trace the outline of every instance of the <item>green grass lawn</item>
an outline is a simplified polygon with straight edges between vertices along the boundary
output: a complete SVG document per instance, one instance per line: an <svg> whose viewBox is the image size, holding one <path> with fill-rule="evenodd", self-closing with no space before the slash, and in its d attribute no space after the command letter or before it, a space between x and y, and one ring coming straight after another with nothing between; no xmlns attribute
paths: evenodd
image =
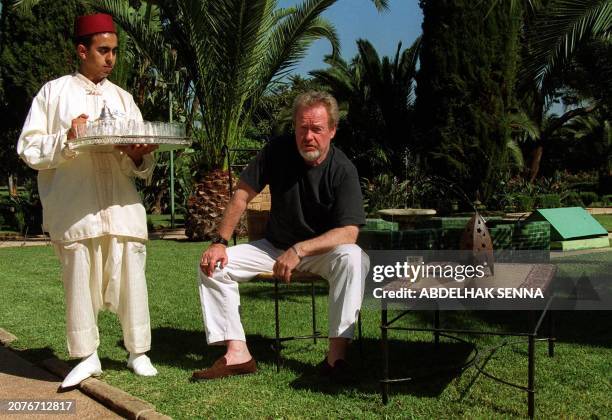
<svg viewBox="0 0 612 420"><path fill-rule="evenodd" d="M608 232L612 232L612 214L606 214L602 215L594 215L594 217Z"/></svg>
<svg viewBox="0 0 612 420"><path fill-rule="evenodd" d="M364 358L360 364L355 345L351 360L361 372L359 384L346 388L330 385L317 377L315 366L325 356L326 342L322 339L317 345L304 341L287 343L283 353L285 364L280 373L276 374L270 338L274 335L272 288L268 284L252 283L241 285L243 323L259 366L258 374L200 383L189 383L190 372L210 365L222 353L221 349L206 346L196 285L196 265L204 244L167 241L150 241L147 270L153 341L151 358L160 371L155 378L138 378L125 367L127 352L122 348L120 326L114 315L104 311L99 318L101 341L99 352L104 371L103 380L155 405L158 411L176 418L382 418L490 418L526 417L526 393L481 377L471 385L477 371L469 369L464 374L419 380L403 386L394 386L388 406L381 405L377 379L380 373L379 311L364 310ZM606 418L612 413L611 384L612 360L611 312L565 312L558 314L556 356L548 358L545 343L538 343L536 350L536 416L558 418ZM40 361L53 355L66 360L63 293L59 277L59 265L51 247L0 249L2 303L0 307L0 326L19 337L12 347L29 360ZM394 331L391 335L392 363L399 377L416 368L421 373L468 357L468 347L444 339L438 352L431 343L431 333L402 334ZM281 307L284 333L305 334L309 329L308 288L298 285L287 287ZM519 312L456 313L444 313L443 325L470 328L510 328L524 324L525 316ZM498 351L488 365L490 373L527 385L527 343L505 347ZM326 291L321 287L317 302L321 324L326 325ZM431 313L414 313L405 323L424 325L431 320ZM499 342L497 337L476 338L478 346L485 347Z"/></svg>

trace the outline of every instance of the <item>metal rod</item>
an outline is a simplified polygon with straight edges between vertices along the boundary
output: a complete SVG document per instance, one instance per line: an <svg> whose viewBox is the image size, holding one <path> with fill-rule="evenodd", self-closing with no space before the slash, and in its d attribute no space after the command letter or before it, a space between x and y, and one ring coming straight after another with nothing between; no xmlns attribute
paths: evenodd
<svg viewBox="0 0 612 420"><path fill-rule="evenodd" d="M225 143L222 147L222 156L227 159L228 176L229 196L230 201L233 193L232 167L230 154L231 150L230 150ZM232 236L234 247L237 243L237 233L234 229Z"/></svg>
<svg viewBox="0 0 612 420"><path fill-rule="evenodd" d="M466 330L456 329L449 329L441 328L437 330L440 333L445 333L463 334L482 335L508 336L527 337L532 333L515 333L511 332L503 333L505 332L487 331ZM435 330L431 328L422 328L400 327L386 327L382 327L383 328L390 330L416 331L431 332Z"/></svg>
<svg viewBox="0 0 612 420"><path fill-rule="evenodd" d="M434 334L434 344L436 349L440 348L439 347L440 339L439 327L440 329L440 311L436 308L434 315L434 328L435 326Z"/></svg>
<svg viewBox="0 0 612 420"><path fill-rule="evenodd" d="M387 324L387 326L389 326L396 322L396 321L400 319L409 313L411 312L407 310L402 312L394 318L391 319Z"/></svg>
<svg viewBox="0 0 612 420"><path fill-rule="evenodd" d="M312 322L313 336L313 340L314 344L317 344L317 340L316 319L316 315L315 294L315 282L313 279L311 282L311 290L312 312Z"/></svg>
<svg viewBox="0 0 612 420"><path fill-rule="evenodd" d="M388 402L389 382L387 382L389 379L389 354L388 343L387 314L387 309L385 304L383 301L382 305L383 305L381 313L381 335L383 358L383 381L381 381L382 402L385 406Z"/></svg>
<svg viewBox="0 0 612 420"><path fill-rule="evenodd" d="M362 324L361 309L358 314L358 329L359 349L360 359L363 363L364 354L363 347L362 328Z"/></svg>
<svg viewBox="0 0 612 420"><path fill-rule="evenodd" d="M175 201L174 178L174 151L170 151L170 199L171 217L170 222L171 220L171 228L175 229ZM172 90L169 90L169 122L171 123L173 122L172 101Z"/></svg>
<svg viewBox="0 0 612 420"><path fill-rule="evenodd" d="M281 349L280 330L279 307L279 287L278 283L279 281L276 276L274 280L275 282L274 290L275 312L275 353L277 372L278 374L280 371L280 353Z"/></svg>
<svg viewBox="0 0 612 420"><path fill-rule="evenodd" d="M554 357L554 348L556 339L554 335L555 334L554 329L554 315L553 311L549 311L548 316L548 353L549 357Z"/></svg>
<svg viewBox="0 0 612 420"><path fill-rule="evenodd" d="M534 335L537 335L541 325L543 321L552 302L552 298L549 298L546 305L542 311L541 310L540 315L536 324L532 331ZM535 313L534 311L530 311L530 319L532 323L531 325L533 328L533 322Z"/></svg>
<svg viewBox="0 0 612 420"><path fill-rule="evenodd" d="M535 388L534 390L535 374L535 332L529 335L528 340L528 384L527 388L528 398L528 417L532 419L534 418L535 404L534 398ZM530 325L533 325L534 319L534 315L533 311L529 311L529 319Z"/></svg>
<svg viewBox="0 0 612 420"><path fill-rule="evenodd" d="M534 352L535 342L533 336L529 336L528 349L528 359L529 357L528 366L528 414L529 418L534 418L535 404L534 398L535 396L534 382L535 371L534 367L535 361Z"/></svg>

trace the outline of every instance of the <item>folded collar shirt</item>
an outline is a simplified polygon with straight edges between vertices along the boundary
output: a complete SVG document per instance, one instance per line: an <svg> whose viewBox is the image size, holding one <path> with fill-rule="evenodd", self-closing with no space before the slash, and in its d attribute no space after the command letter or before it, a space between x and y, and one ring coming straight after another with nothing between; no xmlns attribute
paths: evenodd
<svg viewBox="0 0 612 420"><path fill-rule="evenodd" d="M46 83L34 99L17 145L17 152L27 165L38 171L38 187L43 209L43 227L54 241L67 242L108 235L117 235L147 240L146 214L132 177L147 179L151 176L155 163L154 157L150 154L144 156L142 164L137 168L131 158L117 149L107 152L76 152L69 149L66 143L72 120L83 114L87 114L90 121L97 119L105 103L116 118L132 119L142 121L142 116L131 95L106 79L96 85L78 72Z"/></svg>

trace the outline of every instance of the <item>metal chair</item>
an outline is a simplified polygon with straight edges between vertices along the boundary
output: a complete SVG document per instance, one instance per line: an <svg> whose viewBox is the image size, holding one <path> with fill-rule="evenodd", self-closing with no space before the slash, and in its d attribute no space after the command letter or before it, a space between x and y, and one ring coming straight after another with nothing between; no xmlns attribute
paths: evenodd
<svg viewBox="0 0 612 420"><path fill-rule="evenodd" d="M312 339L315 345L318 338L326 338L317 329L316 318L315 285L316 282L326 282L325 279L315 274L303 272L293 272L291 278L291 283L311 283L311 303L312 325L312 334L297 336L291 336L281 337L280 324L280 311L279 307L280 293L279 283L281 280L272 273L260 273L256 278L258 280L274 282L274 302L275 324L275 338L274 343L275 357L277 372L280 372L281 358L281 346L282 342L298 339ZM361 333L361 325L359 321L359 330Z"/></svg>

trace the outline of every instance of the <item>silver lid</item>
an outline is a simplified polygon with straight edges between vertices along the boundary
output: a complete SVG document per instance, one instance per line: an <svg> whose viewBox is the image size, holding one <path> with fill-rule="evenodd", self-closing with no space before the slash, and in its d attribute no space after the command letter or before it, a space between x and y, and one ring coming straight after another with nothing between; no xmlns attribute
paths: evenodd
<svg viewBox="0 0 612 420"><path fill-rule="evenodd" d="M106 100L104 100L102 109L99 117L98 120L104 121L115 120L115 118L112 114L111 110L109 108L106 103Z"/></svg>

